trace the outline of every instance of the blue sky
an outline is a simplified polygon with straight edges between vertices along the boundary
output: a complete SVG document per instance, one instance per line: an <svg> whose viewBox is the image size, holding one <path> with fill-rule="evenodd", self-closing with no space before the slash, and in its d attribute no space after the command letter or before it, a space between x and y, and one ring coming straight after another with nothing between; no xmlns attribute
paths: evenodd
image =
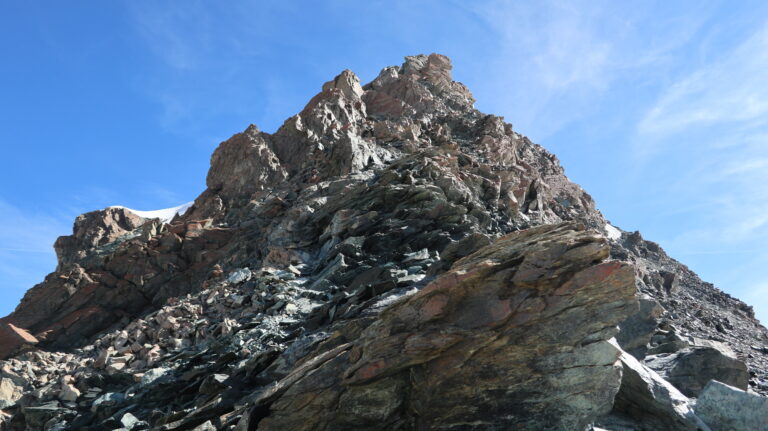
<svg viewBox="0 0 768 431"><path fill-rule="evenodd" d="M638 230L709 281L754 305L762 321L768 321L768 120L768 3L757 1L618 2L370 1L284 2L116 1L33 2L12 0L0 2L0 141L4 162L0 174L0 316L11 311L24 292L56 267L52 244L57 236L69 233L76 214L116 204L147 211L192 201L202 190L211 152L218 143L252 123L269 132L302 108L326 80L349 67L367 83L386 65L400 64L404 55L438 52L452 57L455 77L473 90L479 110L504 116L518 130L560 157L569 177L590 192L607 218L625 230Z"/></svg>

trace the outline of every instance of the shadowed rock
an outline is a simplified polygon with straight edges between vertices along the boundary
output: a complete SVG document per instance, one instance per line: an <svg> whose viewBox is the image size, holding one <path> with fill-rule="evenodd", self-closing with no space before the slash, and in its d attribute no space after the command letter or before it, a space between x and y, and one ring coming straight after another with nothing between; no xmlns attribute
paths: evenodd
<svg viewBox="0 0 768 431"><path fill-rule="evenodd" d="M654 355L646 358L646 365L660 374L687 396L696 397L708 382L713 379L738 388L744 390L748 387L749 376L746 365L735 356L728 348L713 346L696 346L684 349L673 354L664 354Z"/></svg>
<svg viewBox="0 0 768 431"><path fill-rule="evenodd" d="M600 419L598 423L608 429L634 429L642 431L712 431L693 413L693 402L655 372L642 364L635 357L623 351L620 358L623 369L621 387L615 398L613 409L609 415Z"/></svg>
<svg viewBox="0 0 768 431"><path fill-rule="evenodd" d="M609 248L602 238L571 224L534 228L504 237L455 263L451 269L420 291L387 308L361 335L334 351L319 361L308 357L303 361L316 364L310 372L300 366L276 385L278 389L263 393L255 404L270 407L266 418L250 418L249 430L258 422L258 430L362 429L486 429L493 427L535 430L546 429L583 430L597 415L608 412L620 382L619 350L607 340L616 334L616 324L635 309L633 269L618 262L604 262Z"/></svg>

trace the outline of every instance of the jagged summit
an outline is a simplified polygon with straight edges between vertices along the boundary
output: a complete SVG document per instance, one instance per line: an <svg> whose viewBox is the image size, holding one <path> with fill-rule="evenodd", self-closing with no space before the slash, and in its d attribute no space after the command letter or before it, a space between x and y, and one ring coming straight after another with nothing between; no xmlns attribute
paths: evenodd
<svg viewBox="0 0 768 431"><path fill-rule="evenodd" d="M365 86L349 69L327 82L302 110L270 135L251 125L224 142L214 151L204 190L189 209L161 217L116 206L78 216L72 235L57 239L58 267L29 291L13 313L0 321L0 429L322 430L397 429L643 429L696 430L759 427L768 381L768 333L755 319L750 307L707 284L652 242L608 224L589 195L566 177L556 157L514 130L503 118L475 110L473 96L463 84L453 81L448 57L435 54L406 57L403 65L387 67ZM725 410L730 402L757 406L735 418ZM708 400L694 406L693 397Z"/></svg>
<svg viewBox="0 0 768 431"><path fill-rule="evenodd" d="M519 172L526 173L532 178L544 174L577 198L564 209L558 208L551 211L581 211L584 218L591 214L598 214L590 197L566 179L556 158L517 133L500 117L482 114L473 107L474 99L465 85L451 80L451 63L447 57L438 54L407 56L404 65L384 68L377 78L363 87L354 73L346 70L324 85L300 113L290 118L273 134L262 133L253 125L221 144L213 154L207 181L208 190L198 198L193 213L196 218L220 217L227 207L240 205L255 192L272 189L286 181L285 187L300 188L304 184L321 182L330 178L378 168L410 154L440 151L447 154L469 153L495 173L479 174L493 182L493 198L513 216L520 204L518 197L536 199L539 193L548 194L537 182L518 181ZM543 220L562 220L565 214L553 215L541 207ZM537 206L539 201L521 203ZM592 220L595 227L602 221Z"/></svg>
<svg viewBox="0 0 768 431"><path fill-rule="evenodd" d="M323 84L321 92L312 98L300 113L290 118L272 135L260 132L253 125L226 141L214 152L207 181L208 190L228 202L287 180L297 183L315 182L380 166L406 153L413 152L423 146L420 137L432 127L434 121L447 116L480 115L472 107L474 100L466 87L451 80L451 64L447 57L434 54L407 57L403 67L386 67L376 79L363 88L353 71L345 70L332 80ZM219 204L203 200L197 207L218 208ZM443 126L434 133L449 134L448 129ZM198 214L207 217L213 215L204 211Z"/></svg>

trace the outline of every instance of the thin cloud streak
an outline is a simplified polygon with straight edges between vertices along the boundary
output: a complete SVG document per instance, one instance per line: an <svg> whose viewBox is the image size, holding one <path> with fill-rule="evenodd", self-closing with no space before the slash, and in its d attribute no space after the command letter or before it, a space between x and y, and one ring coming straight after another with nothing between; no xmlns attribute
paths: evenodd
<svg viewBox="0 0 768 431"><path fill-rule="evenodd" d="M696 200L698 204L690 208L689 216L699 222L699 226L690 225L664 242L682 254L692 254L700 248L713 249L734 246L750 249L768 239L768 191L764 186L768 181L768 129L768 88L764 84L765 71L768 67L768 23L763 23L726 55L715 58L669 85L660 95L637 124L635 146L637 152L646 162L660 160L674 154L687 155L686 166L682 166L678 180L668 185L674 196L686 196L689 201Z"/></svg>
<svg viewBox="0 0 768 431"><path fill-rule="evenodd" d="M53 244L57 237L71 232L71 220L64 220L51 216L49 209L33 210L24 210L0 199L0 288L3 292L4 297L19 298L27 290L43 280L44 275L54 270L56 265L56 260ZM0 302L0 316L7 314L16 306L16 300Z"/></svg>
<svg viewBox="0 0 768 431"><path fill-rule="evenodd" d="M24 211L0 199L0 243L3 250L24 250L37 253L48 253L52 252L53 241L60 235L71 232L71 223L53 217L46 211Z"/></svg>
<svg viewBox="0 0 768 431"><path fill-rule="evenodd" d="M641 121L638 127L639 134L668 135L695 127L708 126L725 123L739 123L743 127L758 127L766 124L768 111L768 88L765 84L765 72L768 68L768 24L765 24L731 54L695 72L671 86Z"/></svg>
<svg viewBox="0 0 768 431"><path fill-rule="evenodd" d="M632 7L630 12L618 10L614 4L600 1L581 4L545 1L534 4L495 2L482 2L472 9L486 21L499 38L498 56L490 62L488 86L507 89L505 100L497 100L494 108L509 112L509 116L518 127L536 140L541 140L589 114L599 107L604 96L616 85L650 72L657 74L673 61L675 51L687 44L713 12L709 2L670 23L660 20L652 5ZM647 33L659 35L649 38Z"/></svg>

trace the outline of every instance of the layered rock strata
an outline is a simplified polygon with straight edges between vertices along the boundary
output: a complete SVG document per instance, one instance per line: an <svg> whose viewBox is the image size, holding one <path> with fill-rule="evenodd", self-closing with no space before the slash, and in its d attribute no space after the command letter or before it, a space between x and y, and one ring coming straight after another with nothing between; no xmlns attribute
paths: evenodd
<svg viewBox="0 0 768 431"><path fill-rule="evenodd" d="M566 224L531 229L506 236L455 263L451 269L415 293L398 300L371 322L352 321L338 328L334 336L309 355L300 359L286 377L257 396L246 426L265 430L442 429L478 429L501 428L583 430L599 415L609 412L620 382L619 349L607 341L616 333L616 324L636 307L633 269L618 262L603 262L610 249L601 237Z"/></svg>

